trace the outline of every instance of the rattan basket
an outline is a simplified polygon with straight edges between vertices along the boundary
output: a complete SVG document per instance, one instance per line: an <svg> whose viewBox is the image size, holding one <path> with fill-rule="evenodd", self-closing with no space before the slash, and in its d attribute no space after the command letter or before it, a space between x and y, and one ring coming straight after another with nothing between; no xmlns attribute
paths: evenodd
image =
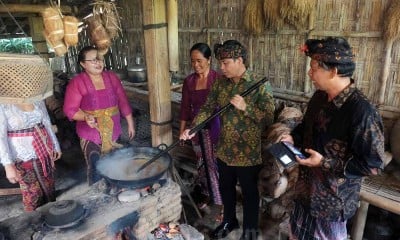
<svg viewBox="0 0 400 240"><path fill-rule="evenodd" d="M53 79L52 72L49 65L40 56L36 55L10 54L0 53L0 103L18 103L31 102L44 99L53 94Z"/></svg>

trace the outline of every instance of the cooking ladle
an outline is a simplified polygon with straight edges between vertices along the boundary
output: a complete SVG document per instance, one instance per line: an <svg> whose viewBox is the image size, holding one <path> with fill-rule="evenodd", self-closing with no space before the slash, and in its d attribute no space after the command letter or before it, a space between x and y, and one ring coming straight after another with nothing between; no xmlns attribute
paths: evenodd
<svg viewBox="0 0 400 240"><path fill-rule="evenodd" d="M215 117L226 111L228 108L232 106L232 104L228 103L206 119L205 120L194 127L189 131L189 135L191 135L197 132L203 128L204 128L207 123ZM138 168L137 173L144 169L145 168L156 160L164 154L168 152L181 142L183 140L177 140L161 152L160 152L154 156L140 167ZM246 96L256 89L257 89L264 83L268 80L266 77L257 82L242 93L241 92L240 96L244 97Z"/></svg>

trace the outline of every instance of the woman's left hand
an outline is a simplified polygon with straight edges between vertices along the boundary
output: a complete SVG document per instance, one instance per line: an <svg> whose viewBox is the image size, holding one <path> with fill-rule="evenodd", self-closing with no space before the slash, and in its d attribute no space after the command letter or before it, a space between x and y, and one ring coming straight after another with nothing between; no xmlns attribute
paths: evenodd
<svg viewBox="0 0 400 240"><path fill-rule="evenodd" d="M135 134L135 128L133 126L131 127L128 126L128 132L129 140L132 140L134 138Z"/></svg>
<svg viewBox="0 0 400 240"><path fill-rule="evenodd" d="M51 158L52 156L52 159L51 164L53 168L55 167L55 163L54 162L59 159L61 158L62 154L61 150L60 152L53 152Z"/></svg>
<svg viewBox="0 0 400 240"><path fill-rule="evenodd" d="M61 150L60 152L55 152L53 153L53 157L54 161L55 161L61 158L62 154Z"/></svg>

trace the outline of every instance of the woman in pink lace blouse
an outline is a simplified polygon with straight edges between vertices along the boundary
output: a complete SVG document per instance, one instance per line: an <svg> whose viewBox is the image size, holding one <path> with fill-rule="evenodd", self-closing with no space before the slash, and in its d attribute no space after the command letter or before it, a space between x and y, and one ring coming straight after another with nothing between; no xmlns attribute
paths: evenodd
<svg viewBox="0 0 400 240"><path fill-rule="evenodd" d="M80 140L81 146L87 165L88 183L90 185L99 180L95 167L96 162L100 159L101 154L104 154L121 145L116 142L121 134L121 116L126 119L128 126L128 133L129 139L133 138L135 134L134 122L130 105L119 78L113 73L108 71L104 71L104 64L102 58L99 58L97 49L91 46L87 46L82 49L78 56L78 61L84 71L72 79L67 86L63 109L68 119L76 121L76 130Z"/></svg>

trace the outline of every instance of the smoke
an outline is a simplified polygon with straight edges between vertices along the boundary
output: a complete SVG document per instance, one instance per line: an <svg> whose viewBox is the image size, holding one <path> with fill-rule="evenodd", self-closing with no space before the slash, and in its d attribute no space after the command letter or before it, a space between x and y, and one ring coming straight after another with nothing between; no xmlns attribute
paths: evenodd
<svg viewBox="0 0 400 240"><path fill-rule="evenodd" d="M135 180L139 180L149 178L159 174L165 172L169 166L170 160L169 156L165 155L162 156L137 174L137 169L149 160L159 152L159 150L154 148L140 147L137 148L131 147L128 148L124 148L113 151L113 152L102 157L97 163L96 170L102 175L114 180L129 181Z"/></svg>

